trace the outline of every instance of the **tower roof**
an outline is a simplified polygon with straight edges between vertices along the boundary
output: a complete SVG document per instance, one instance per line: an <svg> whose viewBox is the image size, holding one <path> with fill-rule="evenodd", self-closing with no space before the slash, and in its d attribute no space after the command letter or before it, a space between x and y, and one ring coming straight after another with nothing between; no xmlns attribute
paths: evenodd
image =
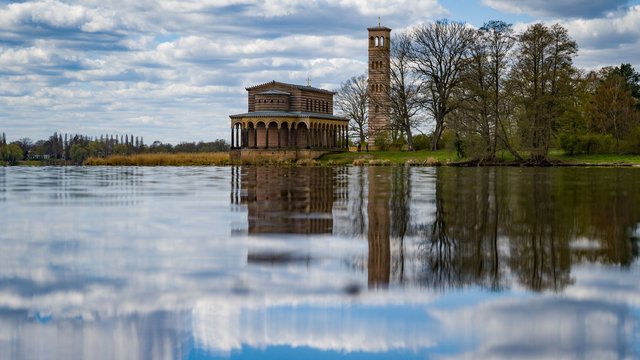
<svg viewBox="0 0 640 360"><path fill-rule="evenodd" d="M387 27L381 26L375 26L377 27L372 27L368 28L367 27L368 31L392 31L392 29Z"/></svg>

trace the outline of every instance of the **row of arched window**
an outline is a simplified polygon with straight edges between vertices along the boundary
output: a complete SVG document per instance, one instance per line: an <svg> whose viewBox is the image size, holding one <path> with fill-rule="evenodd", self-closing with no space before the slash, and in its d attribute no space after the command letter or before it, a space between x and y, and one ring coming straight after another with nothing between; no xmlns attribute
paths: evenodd
<svg viewBox="0 0 640 360"><path fill-rule="evenodd" d="M371 69L378 69L383 67L383 61L372 61L371 64Z"/></svg>
<svg viewBox="0 0 640 360"><path fill-rule="evenodd" d="M323 112L328 113L329 111L329 102L320 100L316 100L306 99L306 111Z"/></svg>
<svg viewBox="0 0 640 360"><path fill-rule="evenodd" d="M385 42L386 40L384 36L377 36L375 37L371 37L370 40L370 45L372 46L379 47L383 47L385 46Z"/></svg>
<svg viewBox="0 0 640 360"><path fill-rule="evenodd" d="M257 103L275 103L279 104L281 103L286 104L287 102L287 100L282 100L276 99L275 101L272 99L267 99L263 100L259 99L258 98Z"/></svg>
<svg viewBox="0 0 640 360"><path fill-rule="evenodd" d="M371 92L383 92L385 89L385 85L383 84L371 84L370 89Z"/></svg>

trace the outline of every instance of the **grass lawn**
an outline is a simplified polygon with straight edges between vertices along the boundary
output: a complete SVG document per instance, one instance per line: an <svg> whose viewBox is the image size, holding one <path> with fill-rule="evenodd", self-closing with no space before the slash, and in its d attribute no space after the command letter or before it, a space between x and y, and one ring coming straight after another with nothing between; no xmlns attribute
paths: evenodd
<svg viewBox="0 0 640 360"><path fill-rule="evenodd" d="M456 153L445 150L432 151L424 150L412 152L404 151L392 151L348 152L328 154L323 156L318 160L323 163L328 163L340 165L343 164L352 164L359 161L370 162L373 160L373 163L382 162L400 165L406 164L410 160L420 164L430 162L437 162L444 164L458 160Z"/></svg>
<svg viewBox="0 0 640 360"><path fill-rule="evenodd" d="M567 155L560 151L552 151L549 157L553 160L557 160L568 163L579 164L609 164L613 165L620 164L640 164L640 155L629 155L607 154L581 155Z"/></svg>
<svg viewBox="0 0 640 360"><path fill-rule="evenodd" d="M442 150L434 151L423 150L415 152L395 151L350 152L330 154L323 156L319 159L321 163L341 165L345 164L365 164L370 162L377 165L392 164L400 165L405 164L410 160L418 164L432 165L436 162L445 165L449 163L467 160L458 158L454 151ZM563 150L558 149L550 150L549 159L553 161L559 161L564 163L580 165L588 164L595 165L640 165L640 155L625 155L609 154L587 155L576 155L570 156L565 154ZM514 159L512 155L506 151L502 151L497 154L499 161L513 161Z"/></svg>
<svg viewBox="0 0 640 360"><path fill-rule="evenodd" d="M455 152L447 150L430 151L426 150L412 152L404 151L380 151L344 152L327 154L316 160L299 161L295 163L287 162L269 162L259 163L263 165L296 165L307 166L322 165L326 166L341 165L404 165L410 162L416 165L445 165L466 160L458 158ZM195 166L228 165L232 164L226 151L219 153L142 154L126 156L112 156L105 158L90 158L85 161L85 165L147 166ZM584 165L640 165L640 155L620 155L612 154L590 155L577 155L571 156L564 154L563 150L555 149L549 153L549 160L567 164ZM497 154L498 160L506 162L513 161L513 157L508 153L503 151ZM22 165L37 165L37 162L23 162Z"/></svg>

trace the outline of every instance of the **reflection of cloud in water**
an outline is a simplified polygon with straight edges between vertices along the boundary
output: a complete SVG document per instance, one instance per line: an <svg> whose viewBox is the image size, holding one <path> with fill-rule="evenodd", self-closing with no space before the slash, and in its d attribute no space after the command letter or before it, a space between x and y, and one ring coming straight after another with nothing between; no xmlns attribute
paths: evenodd
<svg viewBox="0 0 640 360"><path fill-rule="evenodd" d="M588 301L579 301L549 297L524 300L501 300L453 311L443 311L437 315L446 338L457 336L471 338L478 346L469 353L456 354L450 358L537 358L572 358L578 354L584 354L586 358L617 358L620 353L632 352L634 319L628 308L622 305Z"/></svg>
<svg viewBox="0 0 640 360"><path fill-rule="evenodd" d="M476 289L442 293L430 290L392 287L387 291L370 291L354 297L338 292L322 293L316 288L294 293L282 288L260 293L250 292L246 295L227 295L228 290L214 291L220 283L208 288L189 276L176 278L175 286L158 293L153 291L154 282L133 282L122 287L96 283L81 288L31 295L4 288L0 294L0 353L14 355L9 358L33 358L45 353L65 358L70 354L93 354L92 358L160 358L182 357L198 349L223 356L246 347L264 349L275 346L308 347L324 351L381 353L393 350L400 350L458 358L559 358L583 354L587 358L635 356L632 345L637 339L637 310L640 305L640 285L634 275L636 270L604 269L592 265L577 268L574 274L576 281L561 296L552 294L492 293ZM308 281L322 283L322 277ZM173 277L168 272L157 277ZM276 285L280 280L269 279Z"/></svg>
<svg viewBox="0 0 640 360"><path fill-rule="evenodd" d="M231 169L208 169L136 169L131 173L106 169L62 173L62 186L55 183L57 168L37 182L28 193L13 191L32 176L9 177L7 197L12 210L0 219L0 353L11 358L52 357L152 358L180 358L198 350L224 355L244 347L304 347L341 353L358 351L383 353L397 349L429 355L473 358L550 357L638 355L630 344L638 343L640 288L636 277L640 270L631 256L618 259L629 247L617 237L598 242L601 250L612 249L611 253L582 254L575 250L597 247L589 232L561 231L554 247L543 236L529 249L530 239L499 232L487 238L486 226L475 227L468 224L491 224L497 214L511 220L511 212L489 210L485 216L467 219L470 200L484 205L486 196L502 201L502 210L529 193L527 185L516 193L498 194L489 182L460 197L459 175L446 178L448 192L435 193L433 182L439 175L432 169L374 170L392 176L393 182L367 176L367 169L353 168L337 173L328 170L325 192L335 195L333 204L320 201L303 184L299 202L277 213L289 219L279 224L288 229L290 219L300 223L286 233L259 232L250 226L249 215L260 215L239 202L245 194L238 188L238 202L229 206L229 194L235 195L226 179ZM455 282L435 282L432 258L423 256L440 208L449 237L456 241L450 271ZM570 282L556 295L547 287L536 287L538 294L527 293L526 279L538 268L545 273L559 268ZM54 193L80 192L92 174L109 184L95 190L99 206L86 206L90 200L66 196L41 199L49 185ZM388 291L368 290L368 271L378 269ZM530 268L518 266L532 259L563 261L561 267ZM537 209L530 207L515 235L528 234L528 214ZM277 192L253 210L266 210L281 193ZM372 258L370 247L386 241L377 256ZM369 202L369 180L379 198ZM384 236L370 237L366 230L369 226ZM599 203L588 203L588 209L600 209ZM609 265L597 265L599 259L610 260ZM433 207L437 199L443 200L441 208ZM325 170L314 170L316 175L315 182ZM513 290L493 293L485 289ZM583 223L592 227L591 217Z"/></svg>
<svg viewBox="0 0 640 360"><path fill-rule="evenodd" d="M350 352L354 351L383 352L398 349L440 354L447 348L455 349L449 358L569 358L581 353L587 358L617 358L621 355L633 355L638 319L626 301L608 301L604 298L576 298L569 287L567 296L545 295L534 297L517 293L507 297L496 294L469 292L435 295L425 298L425 292L388 293L378 297L365 296L354 302L328 298L324 303L320 298L248 299L236 302L201 302L193 310L194 335L197 346L216 353L227 353L245 346L259 348L274 346L304 346L327 351ZM624 278L610 289L630 301L638 301L640 287L632 277ZM592 285L587 270L577 282L577 292ZM610 271L607 277L612 280L621 274L617 271ZM416 299L414 304L403 303L403 299Z"/></svg>

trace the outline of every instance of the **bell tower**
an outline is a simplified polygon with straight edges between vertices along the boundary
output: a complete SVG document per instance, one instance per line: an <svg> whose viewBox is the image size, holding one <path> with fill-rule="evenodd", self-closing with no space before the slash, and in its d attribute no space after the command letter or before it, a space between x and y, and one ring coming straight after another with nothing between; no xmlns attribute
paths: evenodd
<svg viewBox="0 0 640 360"><path fill-rule="evenodd" d="M369 96L368 101L368 115L369 125L368 142L370 146L374 145L377 136L384 135L384 131L388 130L390 125L390 101L389 97L390 89L390 55L391 43L390 34L392 29L381 26L379 22L377 27L368 28L368 40L369 44L368 49L368 92Z"/></svg>

